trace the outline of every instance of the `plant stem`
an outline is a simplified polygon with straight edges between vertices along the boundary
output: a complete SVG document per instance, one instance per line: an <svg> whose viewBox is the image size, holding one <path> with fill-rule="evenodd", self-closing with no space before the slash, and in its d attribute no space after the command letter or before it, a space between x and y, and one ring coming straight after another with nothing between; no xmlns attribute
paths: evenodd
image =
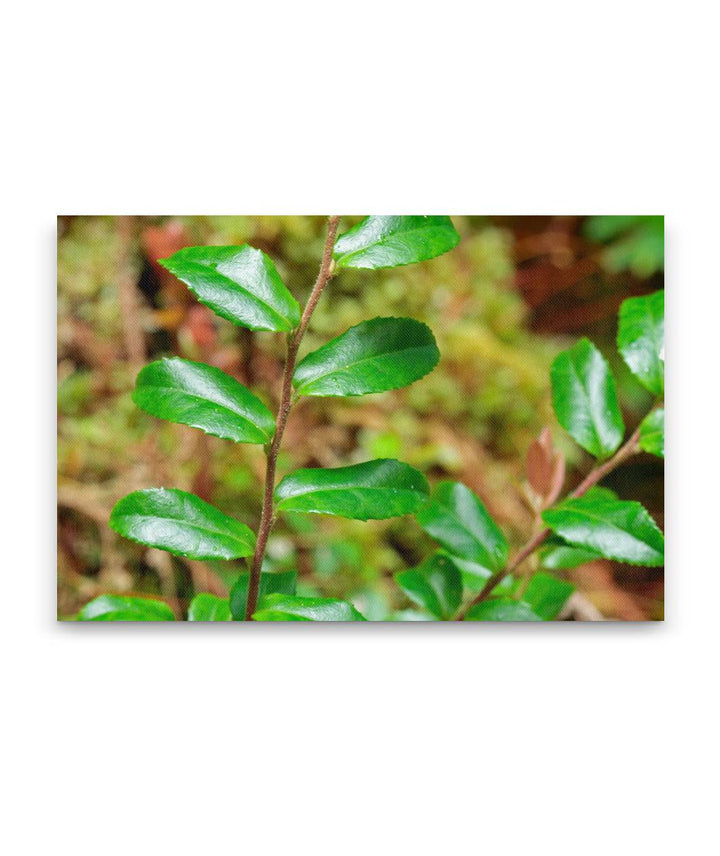
<svg viewBox="0 0 720 856"><path fill-rule="evenodd" d="M505 568L493 574L473 600L458 613L454 620L464 620L471 608L487 599L498 584L517 569L521 564L541 546L552 533L552 529L544 528L532 537ZM585 478L565 499L581 497L592 487L626 460L636 454L639 450L640 427L638 426L629 439L613 456L592 470Z"/></svg>
<svg viewBox="0 0 720 856"><path fill-rule="evenodd" d="M255 550L250 573L245 620L251 620L257 606L262 564L269 536L275 519L273 498L275 483L277 459L292 403L292 379L299 348L312 314L325 287L334 274L332 267L332 253L339 222L339 216L333 216L328 219L327 235L321 264L317 279L303 311L298 327L288 338L280 401L277 414L275 431L272 442L267 453L267 457L263 503Z"/></svg>

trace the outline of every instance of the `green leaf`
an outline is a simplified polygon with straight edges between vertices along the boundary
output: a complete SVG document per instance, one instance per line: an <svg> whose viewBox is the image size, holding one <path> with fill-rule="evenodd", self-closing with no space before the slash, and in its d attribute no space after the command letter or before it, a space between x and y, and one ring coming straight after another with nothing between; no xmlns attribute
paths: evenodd
<svg viewBox="0 0 720 856"><path fill-rule="evenodd" d="M188 247L159 262L188 286L198 299L222 317L236 324L250 329L289 332L298 325L300 317L299 305L282 281L272 260L264 253L247 245L239 246L210 246Z"/></svg>
<svg viewBox="0 0 720 856"><path fill-rule="evenodd" d="M550 546L540 552L540 560L543 567L550 570L563 570L572 569L592 561L603 558L602 553L590 549L574 547L564 544Z"/></svg>
<svg viewBox="0 0 720 856"><path fill-rule="evenodd" d="M493 571L475 562L455 556L451 556L452 560L460 570L462 579L464 585L472 590L479 591L493 574ZM444 555L443 551L440 551L440 555Z"/></svg>
<svg viewBox="0 0 720 856"><path fill-rule="evenodd" d="M173 612L167 603L159 600L139 597L130 597L110 595L101 595L88 603L81 609L77 617L78 621L171 621L175 620Z"/></svg>
<svg viewBox="0 0 720 856"><path fill-rule="evenodd" d="M604 243L625 233L647 219L644 215L595 215L588 218L585 222L583 229L584 234L592 240Z"/></svg>
<svg viewBox="0 0 720 856"><path fill-rule="evenodd" d="M236 380L215 367L178 358L171 358L151 363L142 369L137 378L133 399L138 406L154 416L173 422L196 427L211 435L241 443L266 444L271 440L275 429L274 419L268 408L254 395Z"/></svg>
<svg viewBox="0 0 720 856"><path fill-rule="evenodd" d="M448 216L369 216L337 240L333 252L338 267L375 269L401 266L433 258L446 253L457 245L460 238Z"/></svg>
<svg viewBox="0 0 720 856"><path fill-rule="evenodd" d="M631 564L649 566L661 566L664 562L664 537L645 508L638 502L614 500L597 500L584 498L568 499L558 506L542 513L543 520L554 532L573 545L597 551L607 558Z"/></svg>
<svg viewBox="0 0 720 856"><path fill-rule="evenodd" d="M618 494L613 490L601 485L592 485L583 496L587 499L602 500L614 499L615 500L619 499Z"/></svg>
<svg viewBox="0 0 720 856"><path fill-rule="evenodd" d="M416 516L421 527L452 554L479 564L493 571L499 570L506 565L508 556L508 543L501 531L491 518L480 499L465 485L457 482L444 481L437 485L429 502Z"/></svg>
<svg viewBox="0 0 720 856"><path fill-rule="evenodd" d="M540 552L540 561L542 566L549 570L565 570L572 569L604 557L601 553L591 549L571 546L557 536L552 536L546 541L546 545ZM618 496L616 492L609 488L599 485L594 485L584 495L585 500L617 500Z"/></svg>
<svg viewBox="0 0 720 856"><path fill-rule="evenodd" d="M261 599L258 610L253 616L254 620L261 621L321 621L332 622L365 621L364 617L349 603L341 600L309 597L297 597L281 594L270 594Z"/></svg>
<svg viewBox="0 0 720 856"><path fill-rule="evenodd" d="M662 395L664 391L664 291L660 290L648 296L627 298L621 306L619 314L619 324L617 342L620 353L633 374L650 392L657 396Z"/></svg>
<svg viewBox="0 0 720 856"><path fill-rule="evenodd" d="M276 594L294 595L296 590L297 574L295 570L281 572L261 572L258 599L261 600L265 595ZM242 572L230 591L230 608L233 618L238 621L244 620L249 586L249 572Z"/></svg>
<svg viewBox="0 0 720 856"><path fill-rule="evenodd" d="M427 610L438 619L450 619L459 608L463 590L461 573L450 557L441 553L436 553L418 566L395 574L395 580L413 602Z"/></svg>
<svg viewBox="0 0 720 856"><path fill-rule="evenodd" d="M463 585L472 592L479 592L484 586L493 574L491 570L475 562L455 556L451 556L453 563L460 569ZM517 580L511 574L503 578L493 589L494 593L499 594L512 593L515 587Z"/></svg>
<svg viewBox="0 0 720 856"><path fill-rule="evenodd" d="M396 611L389 616L387 620L401 622L433 621L434 619L428 614L418 610L407 609Z"/></svg>
<svg viewBox="0 0 720 856"><path fill-rule="evenodd" d="M559 422L582 447L598 458L609 457L618 447L623 440L624 426L619 407L614 379L607 362L598 349L588 340L583 338L573 347L559 354L551 365L551 378L553 406Z"/></svg>
<svg viewBox="0 0 720 856"><path fill-rule="evenodd" d="M494 573L489 568L477 563L450 553L444 550L439 550L432 556L444 557L450 561L460 570L462 583L464 587L473 592L479 592ZM511 594L515 588L517 579L511 575L507 575L493 588L493 592L498 595L505 594Z"/></svg>
<svg viewBox="0 0 720 856"><path fill-rule="evenodd" d="M494 621L505 622L538 621L542 620L527 603L506 597L488 599L472 607L466 615L465 620L478 621Z"/></svg>
<svg viewBox="0 0 720 856"><path fill-rule="evenodd" d="M656 456L664 458L664 409L660 408L649 413L645 418L641 424L639 443L641 449Z"/></svg>
<svg viewBox="0 0 720 856"><path fill-rule="evenodd" d="M602 215L589 218L585 223L584 231L587 236L594 240L606 243L611 242L601 254L602 266L612 274L627 270L644 279L664 268L664 217L655 215Z"/></svg>
<svg viewBox="0 0 720 856"><path fill-rule="evenodd" d="M386 391L408 385L430 372L438 362L440 355L432 332L424 323L406 318L376 318L356 325L303 359L294 370L293 382L298 394L320 396L354 396Z"/></svg>
<svg viewBox="0 0 720 856"><path fill-rule="evenodd" d="M302 511L308 513L319 513L361 520L388 518L416 512L426 501L429 490L425 477L411 466L393 459L379 459L351 466L329 469L301 469L287 476L278 484L275 493L278 509L286 511Z"/></svg>
<svg viewBox="0 0 720 856"><path fill-rule="evenodd" d="M194 597L189 607L188 616L188 621L200 621L204 622L211 621L231 621L230 607L228 599L222 599L209 593L200 593Z"/></svg>
<svg viewBox="0 0 720 856"><path fill-rule="evenodd" d="M119 501L115 506L110 517L110 527L119 534L131 540L167 551L176 555L199 560L240 558L252 554L255 546L255 535L246 525L230 517L194 495L177 489L152 488L133 492Z"/></svg>
<svg viewBox="0 0 720 856"><path fill-rule="evenodd" d="M556 618L575 589L571 583L559 579L551 575L540 572L533 575L521 599L543 620L552 620Z"/></svg>

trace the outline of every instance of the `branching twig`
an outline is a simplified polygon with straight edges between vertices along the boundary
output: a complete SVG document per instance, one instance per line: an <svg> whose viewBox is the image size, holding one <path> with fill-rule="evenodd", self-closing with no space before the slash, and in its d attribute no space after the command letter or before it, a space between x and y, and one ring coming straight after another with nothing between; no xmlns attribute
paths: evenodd
<svg viewBox="0 0 720 856"><path fill-rule="evenodd" d="M551 529L545 528L535 534L524 546L507 566L491 576L476 597L460 610L454 620L464 620L468 612L476 605L487 599L498 584L517 569L521 564L541 546L552 533ZM584 495L587 491L620 465L639 451L640 426L638 427L624 445L610 458L592 470L586 477L566 498L578 498Z"/></svg>
<svg viewBox="0 0 720 856"><path fill-rule="evenodd" d="M275 433L267 455L264 496L255 552L250 573L245 620L251 620L257 606L261 569L269 535L274 522L274 510L273 499L277 459L292 403L292 378L298 351L312 314L323 290L334 273L331 268L332 262L332 252L339 222L339 216L329 217L327 235L322 261L317 279L303 312L297 329L288 336L287 351L283 375L281 396L277 414Z"/></svg>

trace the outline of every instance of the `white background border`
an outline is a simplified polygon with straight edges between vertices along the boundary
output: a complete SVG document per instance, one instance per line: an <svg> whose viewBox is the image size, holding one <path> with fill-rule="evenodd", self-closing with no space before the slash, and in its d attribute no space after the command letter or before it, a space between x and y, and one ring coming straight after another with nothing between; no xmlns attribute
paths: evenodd
<svg viewBox="0 0 720 856"><path fill-rule="evenodd" d="M2 75L5 92L2 172L3 320L3 645L2 766L7 854L414 853L571 854L708 853L717 841L712 793L717 769L717 465L711 450L717 444L718 238L717 26L706 3L570 2L484 4L401 2L259 4L128 2L116 6L83 2L16 4L5 11ZM54 624L54 303L54 242L56 213L327 213L333 208L348 213L666 213L668 302L667 621L659 625L278 627L79 627Z"/></svg>

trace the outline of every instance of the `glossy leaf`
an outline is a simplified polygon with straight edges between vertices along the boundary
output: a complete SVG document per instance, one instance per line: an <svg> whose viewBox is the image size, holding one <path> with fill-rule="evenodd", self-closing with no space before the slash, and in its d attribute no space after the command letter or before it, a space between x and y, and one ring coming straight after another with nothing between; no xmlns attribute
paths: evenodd
<svg viewBox="0 0 720 856"><path fill-rule="evenodd" d="M451 556L453 563L460 569L463 585L471 591L478 592L482 589L494 572L479 564L457 556ZM512 593L517 581L512 575L505 576L494 588L493 592L497 594Z"/></svg>
<svg viewBox="0 0 720 856"><path fill-rule="evenodd" d="M188 620L204 622L231 621L230 605L227 598L223 599L209 593L200 593L194 597L190 604L188 612Z"/></svg>
<svg viewBox="0 0 720 856"><path fill-rule="evenodd" d="M558 536L553 535L548 538L546 545L540 552L540 561L542 566L549 570L569 570L599 559L604 558L601 552L587 548L571 546ZM611 489L600 485L593 485L584 495L585 501L618 500L618 494Z"/></svg>
<svg viewBox="0 0 720 856"><path fill-rule="evenodd" d="M661 566L664 561L664 537L645 508L638 502L614 500L599 500L584 498L568 499L555 508L543 512L542 518L550 528L570 544L597 551L607 558L636 565Z"/></svg>
<svg viewBox="0 0 720 856"><path fill-rule="evenodd" d="M338 267L375 269L401 266L433 258L446 253L457 245L460 238L448 216L369 216L342 236L336 241L333 253Z"/></svg>
<svg viewBox="0 0 720 856"><path fill-rule="evenodd" d="M466 615L465 620L476 621L521 622L542 620L527 603L507 597L488 599L472 607Z"/></svg>
<svg viewBox="0 0 720 856"><path fill-rule="evenodd" d="M439 619L450 619L457 611L461 602L463 587L460 569L456 566L450 557L441 553L436 553L417 567L395 574L395 580L413 602L422 607Z"/></svg>
<svg viewBox="0 0 720 856"><path fill-rule="evenodd" d="M265 595L276 594L295 595L298 573L294 570L289 571L270 573L262 572L260 578L258 601L262 599ZM242 572L230 591L230 608L233 618L238 621L244 620L249 586L249 572Z"/></svg>
<svg viewBox="0 0 720 856"><path fill-rule="evenodd" d="M501 531L491 518L480 499L465 485L457 482L444 481L437 485L429 502L416 514L421 527L452 554L477 563L493 571L503 568L508 560L508 543Z"/></svg>
<svg viewBox="0 0 720 856"><path fill-rule="evenodd" d="M521 598L542 620L553 620L557 617L575 588L572 584L551 575L540 572L535 574L530 580Z"/></svg>
<svg viewBox="0 0 720 856"><path fill-rule="evenodd" d="M551 368L552 397L554 410L559 422L582 447L598 458L606 458L616 450L623 440L624 426L619 407L614 379L607 362L598 349L588 340L584 338L571 348L559 354L553 362Z"/></svg>
<svg viewBox="0 0 720 856"><path fill-rule="evenodd" d="M230 517L194 495L177 489L152 488L134 492L123 498L115 505L110 518L110 527L119 534L131 540L181 556L199 560L240 558L252 554L255 546L255 535L246 525Z"/></svg>
<svg viewBox="0 0 720 856"><path fill-rule="evenodd" d="M540 560L543 567L550 570L566 570L575 568L592 561L603 558L602 554L598 551L585 548L574 547L566 544L558 544L547 547L540 552Z"/></svg>
<svg viewBox="0 0 720 856"><path fill-rule="evenodd" d="M405 463L390 459L379 459L351 466L329 469L301 469L285 477L278 485L274 493L279 510L319 513L361 520L389 518L415 512L426 502L429 491L426 479L421 473Z"/></svg>
<svg viewBox="0 0 720 856"><path fill-rule="evenodd" d="M341 600L309 597L297 597L281 594L269 594L261 599L258 610L253 616L254 620L261 621L321 621L332 622L365 621L364 617L349 603Z"/></svg>
<svg viewBox="0 0 720 856"><path fill-rule="evenodd" d="M282 281L272 260L264 253L247 245L239 246L205 246L185 248L159 263L186 284L199 300L221 316L241 326L256 330L280 331L289 332L298 325L300 317L299 305Z"/></svg>
<svg viewBox="0 0 720 856"><path fill-rule="evenodd" d="M645 418L641 424L641 428L639 442L640 447L645 451L659 457L664 458L664 409L660 408L649 413Z"/></svg>
<svg viewBox="0 0 720 856"><path fill-rule="evenodd" d="M142 369L137 378L133 399L140 408L157 417L173 422L198 428L211 435L241 443L265 444L271 440L275 429L274 418L268 408L254 395L236 380L215 367L178 358L171 358L151 363Z"/></svg>
<svg viewBox="0 0 720 856"><path fill-rule="evenodd" d="M376 318L356 325L303 359L294 371L293 384L300 395L327 396L354 396L380 392L406 386L430 372L438 362L440 354L431 330L421 322L405 318Z"/></svg>
<svg viewBox="0 0 720 856"><path fill-rule="evenodd" d="M173 612L169 605L161 600L139 597L130 597L110 595L105 594L98 597L86 604L80 611L77 617L78 621L171 621L175 620Z"/></svg>
<svg viewBox="0 0 720 856"><path fill-rule="evenodd" d="M664 391L664 290L649 295L629 298L622 303L619 314L619 324L617 342L620 353L635 377L652 393L657 396L662 395Z"/></svg>

